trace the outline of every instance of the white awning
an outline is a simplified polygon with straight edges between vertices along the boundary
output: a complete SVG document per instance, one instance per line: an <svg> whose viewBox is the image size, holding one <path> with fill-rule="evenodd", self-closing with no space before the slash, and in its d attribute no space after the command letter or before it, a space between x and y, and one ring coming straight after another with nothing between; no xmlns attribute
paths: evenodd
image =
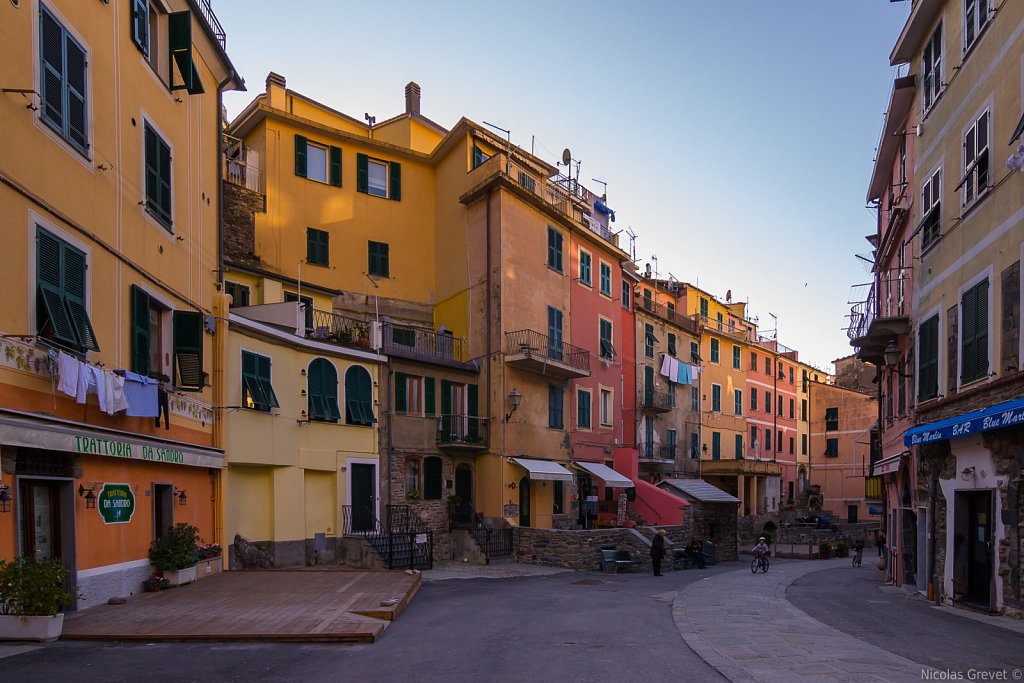
<svg viewBox="0 0 1024 683"><path fill-rule="evenodd" d="M603 464L589 462L577 461L574 465L587 471L593 475L603 480L608 487L615 488L630 488L634 486L633 482L628 478Z"/></svg>
<svg viewBox="0 0 1024 683"><path fill-rule="evenodd" d="M551 461L531 459L520 457L514 457L510 459L528 471L530 479L537 480L572 481L573 477L572 473L557 463Z"/></svg>
<svg viewBox="0 0 1024 683"><path fill-rule="evenodd" d="M909 455L909 450L902 453L880 460L873 465L873 476L879 476L894 473L898 471L902 458Z"/></svg>

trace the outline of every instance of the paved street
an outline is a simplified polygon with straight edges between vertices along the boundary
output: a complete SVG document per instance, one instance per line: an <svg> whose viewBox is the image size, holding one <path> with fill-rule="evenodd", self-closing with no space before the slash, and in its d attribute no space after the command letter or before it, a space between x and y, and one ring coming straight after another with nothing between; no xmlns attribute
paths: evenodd
<svg viewBox="0 0 1024 683"><path fill-rule="evenodd" d="M767 574L751 575L745 562L673 573L657 578L643 574L561 573L520 577L450 580L466 572L453 570L426 577L417 598L376 645L224 644L136 644L60 642L0 659L4 683L43 680L172 682L176 681L526 681L530 680L713 681L920 681L924 667L967 673L969 668L1012 673L1024 645L1020 622L1008 622L1016 631L994 625L1008 620L965 616L961 611L937 607L879 584L881 574L868 566L855 571L844 559L816 562L777 560Z"/></svg>

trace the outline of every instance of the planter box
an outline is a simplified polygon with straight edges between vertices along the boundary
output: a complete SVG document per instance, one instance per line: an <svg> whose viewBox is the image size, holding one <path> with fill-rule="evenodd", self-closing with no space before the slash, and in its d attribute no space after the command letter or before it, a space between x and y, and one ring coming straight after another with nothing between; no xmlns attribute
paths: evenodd
<svg viewBox="0 0 1024 683"><path fill-rule="evenodd" d="M64 618L64 613L53 616L34 616L24 617L9 615L0 615L0 640L35 641L50 642L58 639L61 634Z"/></svg>
<svg viewBox="0 0 1024 683"><path fill-rule="evenodd" d="M199 560L195 567L197 571L197 579L201 579L221 573L223 562L222 557L218 557L208 558L204 560Z"/></svg>
<svg viewBox="0 0 1024 683"><path fill-rule="evenodd" d="M168 581L172 587L183 585L196 580L197 576L196 565L188 568L180 570L163 570L163 575Z"/></svg>

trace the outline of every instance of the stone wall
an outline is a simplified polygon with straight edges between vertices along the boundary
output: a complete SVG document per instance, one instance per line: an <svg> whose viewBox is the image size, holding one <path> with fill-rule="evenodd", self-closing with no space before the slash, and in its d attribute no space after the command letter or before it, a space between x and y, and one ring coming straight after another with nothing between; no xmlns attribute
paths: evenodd
<svg viewBox="0 0 1024 683"><path fill-rule="evenodd" d="M738 504L732 503L708 503L698 502L692 504L689 509L690 513L688 521L691 526L691 532L698 541L709 540L717 546L717 561L733 561L737 559L738 537ZM683 541L689 544L689 536Z"/></svg>
<svg viewBox="0 0 1024 683"><path fill-rule="evenodd" d="M631 558L645 570L650 570L650 554L651 540L657 531L656 527L651 527L580 530L540 529L521 527L514 531L515 558L517 562L559 567L576 570L599 571L601 567L601 549L607 547L629 551ZM682 547L688 543L692 528L688 525L662 527L667 531L669 558L673 546Z"/></svg>
<svg viewBox="0 0 1024 683"><path fill-rule="evenodd" d="M255 212L265 212L265 197L259 193L229 182L223 182L223 221L224 255L225 259L235 261L247 261L258 260L255 251Z"/></svg>

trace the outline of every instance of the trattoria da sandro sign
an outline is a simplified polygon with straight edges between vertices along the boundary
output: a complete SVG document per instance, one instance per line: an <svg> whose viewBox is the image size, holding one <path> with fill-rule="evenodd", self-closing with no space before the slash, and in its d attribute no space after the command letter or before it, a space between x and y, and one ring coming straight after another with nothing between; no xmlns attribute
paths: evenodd
<svg viewBox="0 0 1024 683"><path fill-rule="evenodd" d="M174 449L136 444L120 440L81 436L75 436L75 452L86 454L120 457L181 464L185 464L185 456L183 451Z"/></svg>

